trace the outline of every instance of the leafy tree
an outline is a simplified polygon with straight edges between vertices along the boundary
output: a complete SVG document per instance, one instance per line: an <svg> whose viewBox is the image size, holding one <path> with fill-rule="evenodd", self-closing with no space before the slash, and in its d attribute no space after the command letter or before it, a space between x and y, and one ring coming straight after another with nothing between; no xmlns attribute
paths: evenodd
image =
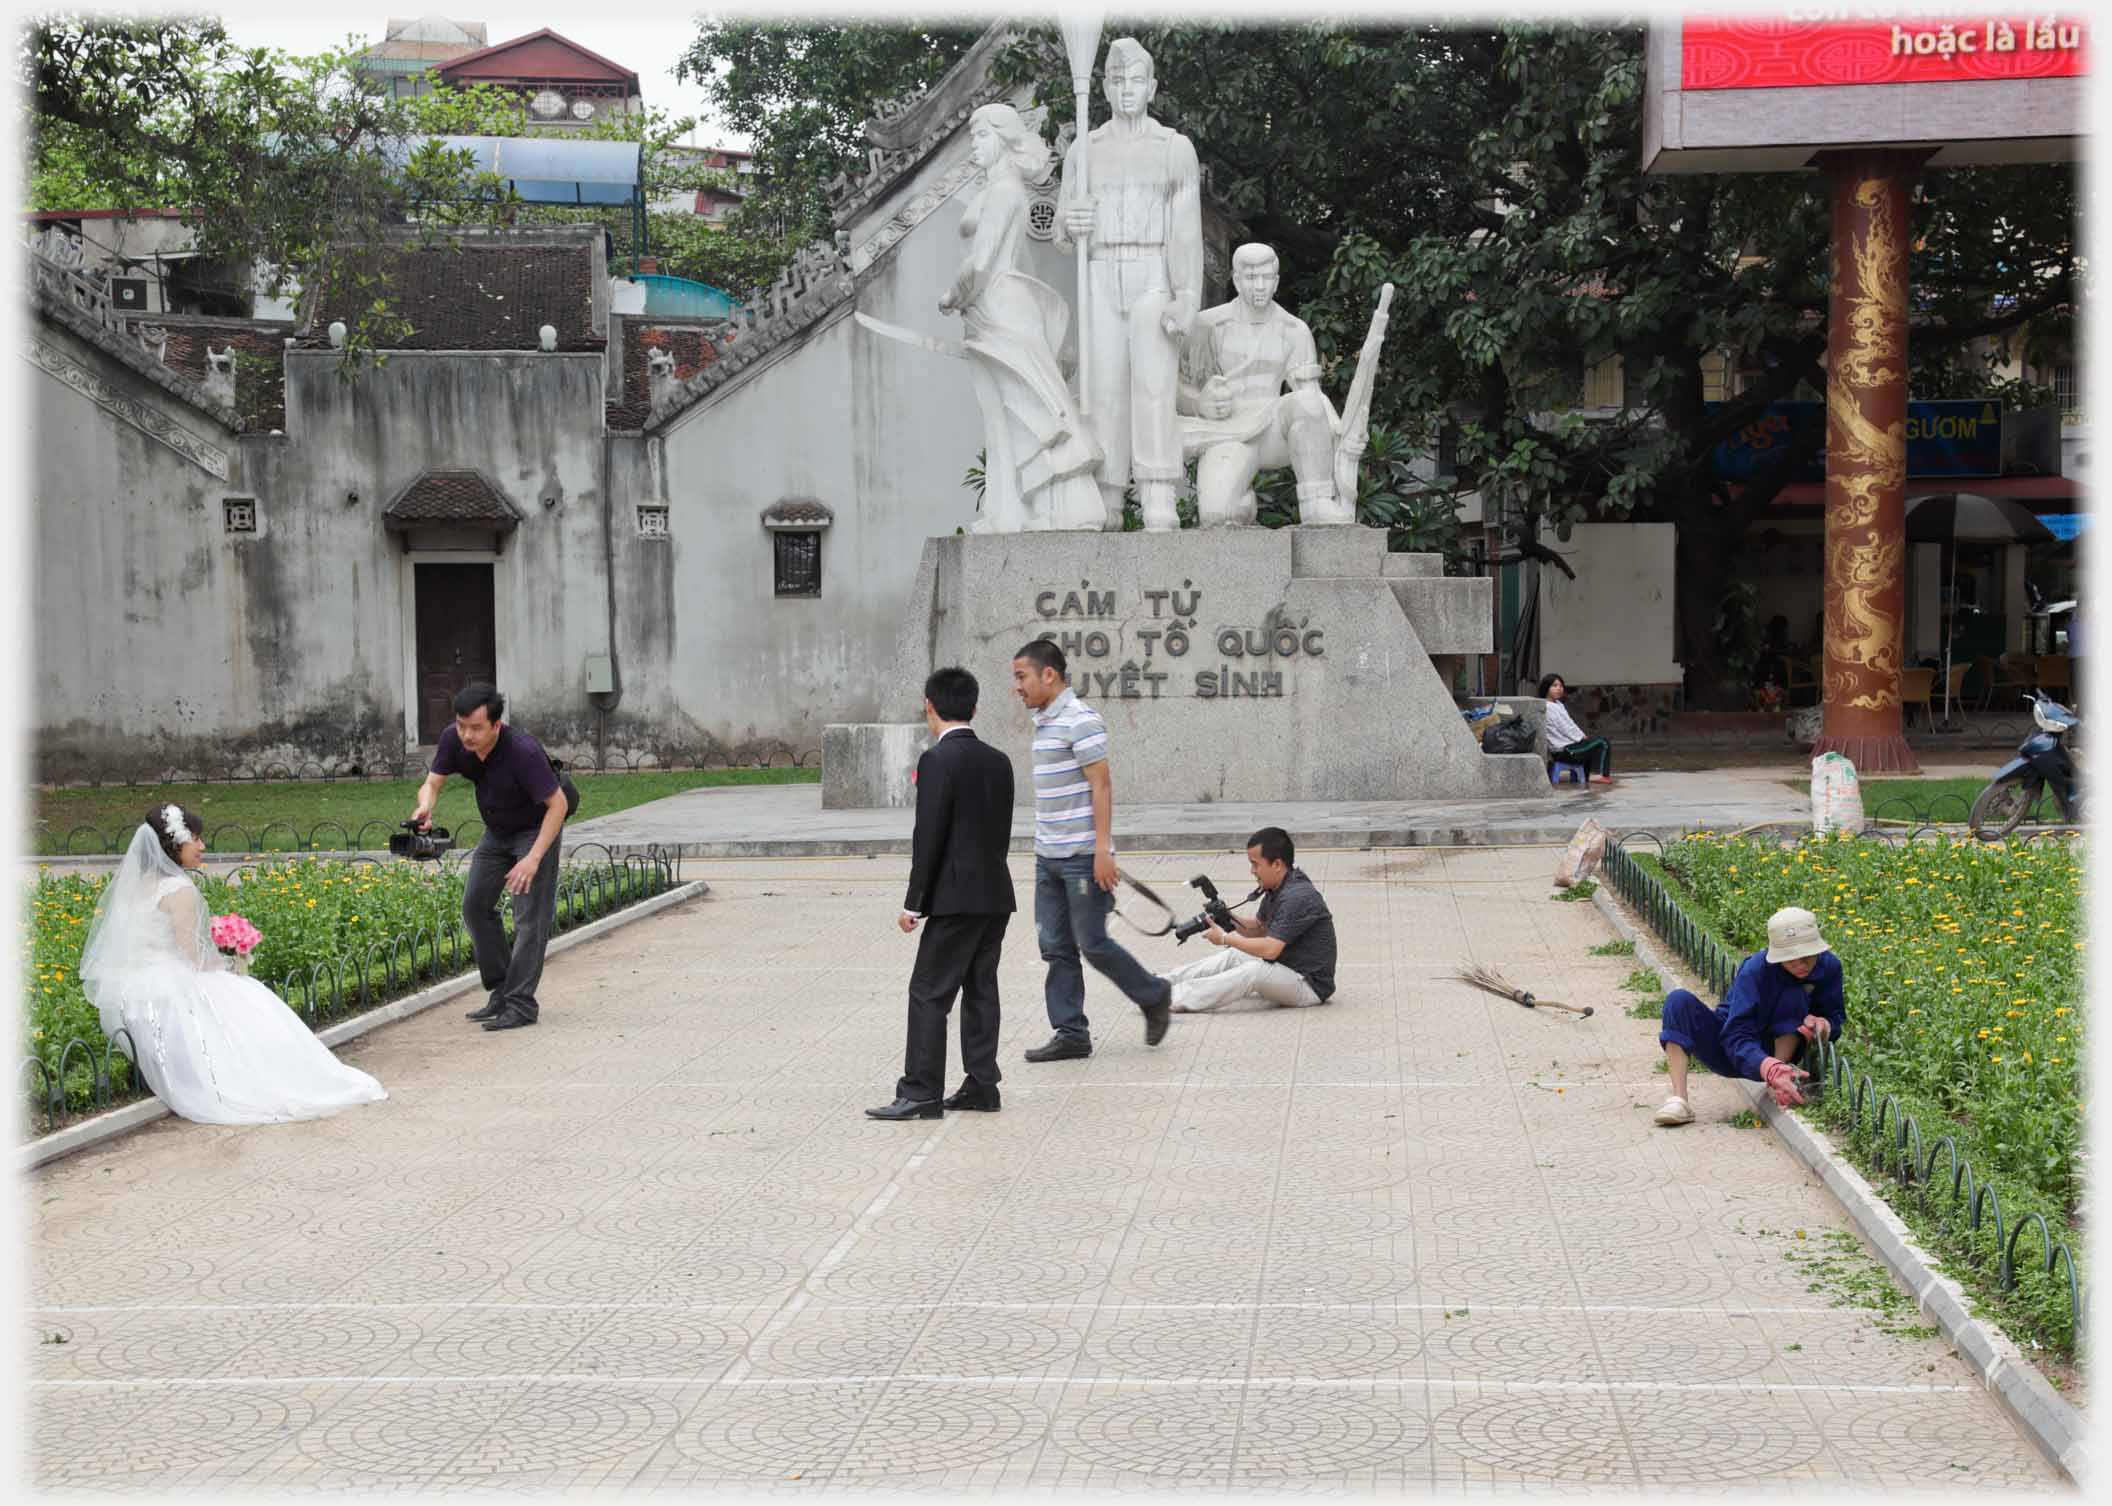
<svg viewBox="0 0 2112 1506"><path fill-rule="evenodd" d="M663 273L705 283L744 301L774 281L796 247L772 237L757 236L710 222L694 214L656 213L649 216L648 237Z"/></svg>
<svg viewBox="0 0 2112 1506"><path fill-rule="evenodd" d="M355 46L301 58L274 49L237 47L213 19L168 18L136 20L54 14L33 20L24 30L17 59L31 127L30 207L48 209L179 209L206 259L256 268L263 292L275 295L340 279L359 294L340 374L348 375L405 332L380 274L360 265L354 248L375 242L387 226L411 224L432 228L501 214L506 195L496 180L476 174L467 155L428 141L404 157L400 142L421 132L416 109L390 99L357 67Z"/></svg>
<svg viewBox="0 0 2112 1506"><path fill-rule="evenodd" d="M716 115L729 129L752 139L755 171L748 199L729 218L730 228L747 235L777 239L790 251L831 233L826 184L864 161L861 127L877 103L922 90L938 80L981 34L982 26L925 26L918 23L835 25L817 22L746 21L703 19L697 39L676 66L677 77L703 85Z"/></svg>
<svg viewBox="0 0 2112 1506"><path fill-rule="evenodd" d="M1345 379L1382 281L1398 287L1372 419L1426 446L1449 424L1459 436L1460 490L1477 488L1515 555L1569 569L1541 540L1592 517L1678 523L1679 647L1698 704L1738 695L1715 622L1737 573L1742 539L1806 455L1793 453L1736 495L1713 476L1713 451L1775 400L1822 392L1831 223L1824 179L1801 175L1645 176L1640 170L1643 33L1639 26L1136 26L1111 19L1103 35L1135 34L1153 54L1160 85L1153 112L1193 138L1213 193L1283 255L1282 300L1312 325L1335 388ZM1989 340L2062 339L2077 290L2075 169L2066 166L1927 172L1917 188L1911 357L1916 394L1995 395ZM1066 108L1072 97L1060 42L1042 30L1007 52L1000 66ZM1615 356L1633 379L1631 399L1612 420L1578 413L1582 372ZM1748 379L1736 400L1710 404L1709 365L1721 359Z"/></svg>

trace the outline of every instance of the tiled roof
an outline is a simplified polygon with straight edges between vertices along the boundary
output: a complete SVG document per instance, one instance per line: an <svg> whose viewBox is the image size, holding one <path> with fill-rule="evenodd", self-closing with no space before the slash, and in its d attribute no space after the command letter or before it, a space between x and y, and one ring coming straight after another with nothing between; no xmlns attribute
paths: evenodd
<svg viewBox="0 0 2112 1506"><path fill-rule="evenodd" d="M471 236L427 246L405 244L371 249L354 258L361 273L387 272L390 300L411 325L413 332L388 348L427 350L536 350L542 324L555 326L559 351L600 351L604 342L593 321L594 247L584 236L564 245ZM331 322L355 323L356 311L376 295L353 287L327 286L319 298L304 345L323 345Z"/></svg>
<svg viewBox="0 0 2112 1506"><path fill-rule="evenodd" d="M220 351L231 345L245 353L269 362L270 366L238 366L236 377L236 406L246 432L284 430L284 343L292 328L288 323L260 321L230 321L223 323L173 323L166 325L169 337L164 359L170 368L203 385L208 375L206 350Z"/></svg>
<svg viewBox="0 0 2112 1506"><path fill-rule="evenodd" d="M505 531L517 527L521 520L520 514L482 473L474 470L435 470L426 471L408 486L384 511L385 526L398 529L424 525L466 523L491 525Z"/></svg>
<svg viewBox="0 0 2112 1506"><path fill-rule="evenodd" d="M659 348L675 361L673 376L679 382L698 374L718 358L717 342L730 336L730 327L723 321L693 324L659 324L642 315L614 315L611 322L622 321L622 382L609 396L606 413L607 428L617 431L641 431L649 419L652 409L649 352Z"/></svg>
<svg viewBox="0 0 2112 1506"><path fill-rule="evenodd" d="M833 522L833 511L825 504L814 498L786 498L774 503L762 513L762 523L767 528L810 528L827 526Z"/></svg>

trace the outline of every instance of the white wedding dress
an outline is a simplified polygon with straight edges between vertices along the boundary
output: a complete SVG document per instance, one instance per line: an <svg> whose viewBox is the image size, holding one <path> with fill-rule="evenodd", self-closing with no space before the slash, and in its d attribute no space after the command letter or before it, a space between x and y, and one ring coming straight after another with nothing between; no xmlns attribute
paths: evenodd
<svg viewBox="0 0 2112 1506"><path fill-rule="evenodd" d="M190 877L167 856L151 828L142 824L120 869L104 890L80 965L84 990L99 1012L104 1034L133 1060L148 1084L173 1113L194 1121L224 1124L266 1123L311 1118L388 1097L374 1077L340 1062L289 1006L258 981L234 972L212 944L203 899Z"/></svg>

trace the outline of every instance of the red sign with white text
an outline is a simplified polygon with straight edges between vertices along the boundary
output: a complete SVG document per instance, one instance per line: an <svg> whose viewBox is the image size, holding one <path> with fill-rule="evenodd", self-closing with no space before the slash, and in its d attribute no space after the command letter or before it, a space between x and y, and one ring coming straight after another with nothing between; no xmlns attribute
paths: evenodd
<svg viewBox="0 0 2112 1506"><path fill-rule="evenodd" d="M2084 76L2088 70L2089 26L2081 17L2033 16L1955 16L1922 9L1880 9L1859 8L1853 20L1842 10L1790 10L1774 16L1689 16L1682 20L1681 89L1698 90L2011 80Z"/></svg>

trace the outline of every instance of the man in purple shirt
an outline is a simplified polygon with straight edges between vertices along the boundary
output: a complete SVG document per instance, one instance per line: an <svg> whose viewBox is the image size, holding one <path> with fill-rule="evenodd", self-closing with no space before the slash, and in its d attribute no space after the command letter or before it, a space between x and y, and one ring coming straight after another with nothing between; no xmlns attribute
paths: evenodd
<svg viewBox="0 0 2112 1506"><path fill-rule="evenodd" d="M463 903L464 922L489 1002L466 1016L491 1031L535 1025L540 1011L535 995L554 922L561 828L570 810L567 797L548 755L531 736L502 722L505 698L493 685L478 682L454 697L455 722L441 733L412 818L421 828L429 826L440 791L451 774L471 779L485 830L469 861ZM509 950L496 907L501 888L511 897L516 934Z"/></svg>

